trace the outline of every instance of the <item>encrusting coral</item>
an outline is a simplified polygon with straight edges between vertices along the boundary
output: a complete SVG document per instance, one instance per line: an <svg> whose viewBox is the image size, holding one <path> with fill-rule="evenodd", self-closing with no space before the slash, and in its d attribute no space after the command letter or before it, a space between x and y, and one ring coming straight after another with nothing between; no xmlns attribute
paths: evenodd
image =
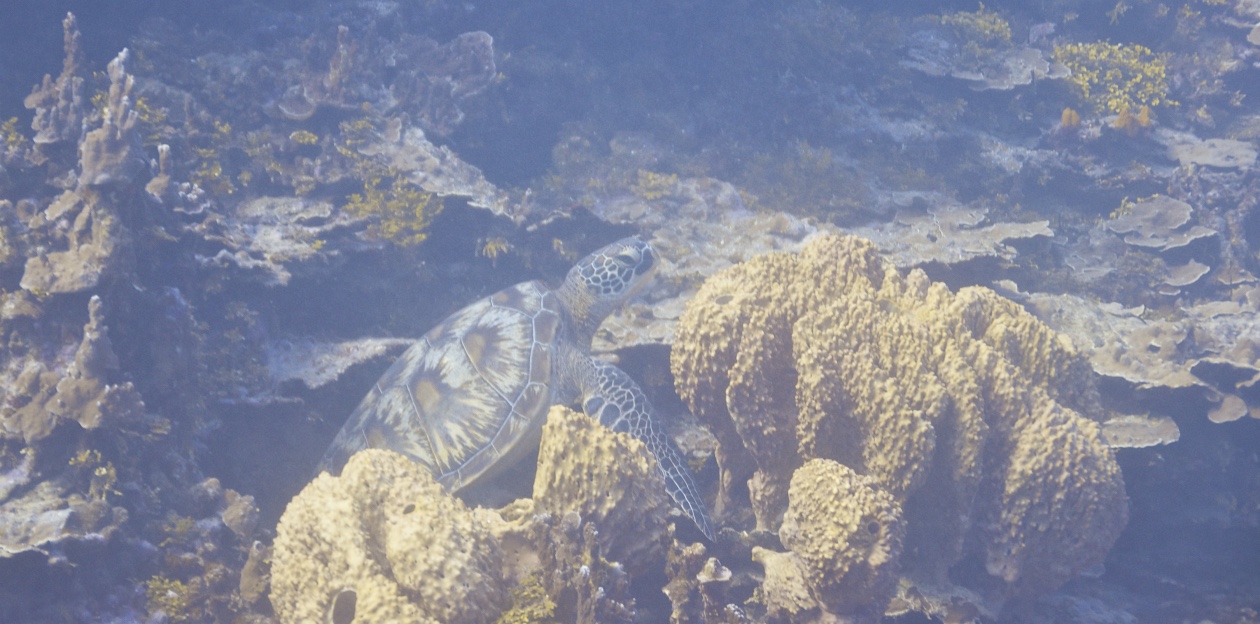
<svg viewBox="0 0 1260 624"><path fill-rule="evenodd" d="M810 242L799 254L777 253L756 258L709 278L682 316L671 357L678 393L719 439L720 508L734 524L746 495L759 528L792 535L801 521L780 519L793 509L788 485L807 460L832 459L854 470L901 508L906 523L904 568L909 575L939 580L949 571L964 584L981 588L998 587L995 599L1026 598L1051 590L1081 571L1099 563L1127 521L1127 503L1120 471L1092 418L1102 415L1087 363L1063 339L1013 303L984 288L968 287L955 294L917 269L904 276L880 258L871 242L851 236L822 236Z"/></svg>

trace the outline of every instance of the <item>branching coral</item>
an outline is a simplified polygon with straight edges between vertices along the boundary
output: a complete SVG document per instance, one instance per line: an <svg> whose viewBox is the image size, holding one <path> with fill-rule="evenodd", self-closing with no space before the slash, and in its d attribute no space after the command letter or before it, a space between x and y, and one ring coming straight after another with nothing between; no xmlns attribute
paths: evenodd
<svg viewBox="0 0 1260 624"><path fill-rule="evenodd" d="M84 84L86 70L83 65L83 54L80 42L80 34L75 16L70 12L63 21L65 55L62 72L55 81L47 74L42 82L25 100L25 107L36 111L32 126L36 133L34 141L37 145L63 142L77 142L84 130L87 105Z"/></svg>
<svg viewBox="0 0 1260 624"><path fill-rule="evenodd" d="M132 92L135 80L126 70L129 53L125 48L107 66L110 85L105 105L100 115L101 126L87 133L80 146L80 186L128 185L143 168L145 163L140 151L140 144L137 129L139 115L134 109Z"/></svg>
<svg viewBox="0 0 1260 624"><path fill-rule="evenodd" d="M418 245L428 237L427 230L433 219L443 208L442 199L420 189L399 176L395 176L386 186L382 177L374 175L364 180L364 192L351 195L342 209L354 217L370 219L369 233L375 237L403 247Z"/></svg>
<svg viewBox="0 0 1260 624"><path fill-rule="evenodd" d="M979 60L991 55L995 48L1009 46L1011 42L1011 29L1009 23L997 13L981 5L974 13L961 11L928 18L953 30L957 40L964 42L963 47L965 54L973 60Z"/></svg>
<svg viewBox="0 0 1260 624"><path fill-rule="evenodd" d="M1165 57L1137 44L1124 45L1099 41L1090 43L1071 43L1055 46L1053 59L1067 66L1072 71L1068 80L1080 97L1098 113L1120 114L1124 111L1136 112L1145 107L1176 106L1177 102L1168 98L1167 66Z"/></svg>
<svg viewBox="0 0 1260 624"><path fill-rule="evenodd" d="M117 426L140 421L144 418L144 407L139 394L130 382L111 384L107 381L116 371L118 364L104 324L102 299L94 296L89 302L90 322L84 326L84 336L72 360L61 374L34 360L30 360L12 383L12 401L25 403L14 408L0 411L0 436L22 438L29 444L46 437L62 422L74 421L87 430L109 425Z"/></svg>
<svg viewBox="0 0 1260 624"><path fill-rule="evenodd" d="M349 161L363 185L363 192L350 195L341 210L355 217L370 220L369 235L403 247L418 245L427 238L427 230L433 219L443 208L443 198L422 189L393 167L381 164L370 155L359 151L374 138L376 131L369 119L362 118L340 124L343 140L337 151Z"/></svg>
<svg viewBox="0 0 1260 624"><path fill-rule="evenodd" d="M681 318L671 362L679 393L718 437L724 509L737 505L744 482L759 527L774 530L788 507L788 483L808 459L831 459L847 465L896 502L905 511L907 563L914 573L937 578L966 561L987 560L990 572L1006 583L1004 595L1036 595L1099 562L1127 520L1126 500L1119 471L1094 422L1083 416L1101 413L1087 363L1063 339L1014 304L984 288L967 288L955 294L916 270L904 276L878 257L872 244L859 238L830 236L811 241L800 253L764 255L709 278ZM984 587L985 579L969 578L967 582Z"/></svg>

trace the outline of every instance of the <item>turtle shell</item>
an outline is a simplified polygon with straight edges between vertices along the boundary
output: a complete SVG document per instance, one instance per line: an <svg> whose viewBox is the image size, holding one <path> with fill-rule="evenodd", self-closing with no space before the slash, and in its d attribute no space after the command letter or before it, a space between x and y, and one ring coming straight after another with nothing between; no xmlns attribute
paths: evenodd
<svg viewBox="0 0 1260 624"><path fill-rule="evenodd" d="M440 483L455 492L497 466L509 466L514 458L525 454L538 439L546 412L551 404L556 348L563 320L556 295L536 280L510 287L460 310L432 329L390 367L356 409L325 456L322 468L338 470L355 451L368 447L392 449L429 468Z"/></svg>

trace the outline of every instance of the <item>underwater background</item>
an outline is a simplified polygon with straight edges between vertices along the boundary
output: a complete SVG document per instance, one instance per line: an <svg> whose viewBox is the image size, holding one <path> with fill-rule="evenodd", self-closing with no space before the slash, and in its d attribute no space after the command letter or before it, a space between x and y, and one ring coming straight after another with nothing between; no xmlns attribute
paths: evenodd
<svg viewBox="0 0 1260 624"><path fill-rule="evenodd" d="M1260 622L1260 3L1254 0L977 2L645 1L44 2L12 0L0 25L0 622ZM368 452L342 477L311 477L345 419L394 359L434 325L473 302L526 279L558 284L579 257L631 233L650 241L662 261L653 284L598 331L591 352L622 367L646 390L691 466L719 533L709 541L665 500L642 447L558 408L546 417L541 448L468 507L397 456Z"/></svg>

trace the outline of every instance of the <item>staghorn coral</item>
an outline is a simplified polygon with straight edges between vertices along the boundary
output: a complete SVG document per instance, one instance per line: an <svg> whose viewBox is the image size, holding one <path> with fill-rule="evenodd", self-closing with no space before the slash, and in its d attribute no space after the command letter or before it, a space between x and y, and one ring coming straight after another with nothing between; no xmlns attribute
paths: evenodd
<svg viewBox="0 0 1260 624"><path fill-rule="evenodd" d="M789 480L804 461L833 458L867 478L905 511L907 567L911 574L938 579L955 570L966 585L989 588L993 580L965 572L982 560L1000 581L999 597L1029 597L1048 590L1101 560L1128 518L1120 473L1092 418L1102 415L1087 363L1061 338L1015 304L984 288L967 288L955 294L916 269L904 276L877 256L873 244L855 237L827 236L813 240L798 254L764 255L711 277L683 313L671 360L679 394L719 438L720 498L728 514L747 495L759 528L775 530L788 507Z"/></svg>
<svg viewBox="0 0 1260 624"><path fill-rule="evenodd" d="M793 474L789 494L789 505L779 535L790 553L775 553L760 548L754 556L764 565L766 577L763 592L770 620L775 621L817 608L833 616L842 616L853 622L876 622L882 616L896 588L905 526L898 506L891 495L877 487L871 478L858 475L846 466L830 460L810 460Z"/></svg>
<svg viewBox="0 0 1260 624"><path fill-rule="evenodd" d="M273 555L271 601L281 622L348 621L482 622L494 619L507 600L507 590L500 578L502 553L483 520L440 487L424 468L393 452L370 449L352 456L339 478L323 473L290 502L278 526Z"/></svg>

